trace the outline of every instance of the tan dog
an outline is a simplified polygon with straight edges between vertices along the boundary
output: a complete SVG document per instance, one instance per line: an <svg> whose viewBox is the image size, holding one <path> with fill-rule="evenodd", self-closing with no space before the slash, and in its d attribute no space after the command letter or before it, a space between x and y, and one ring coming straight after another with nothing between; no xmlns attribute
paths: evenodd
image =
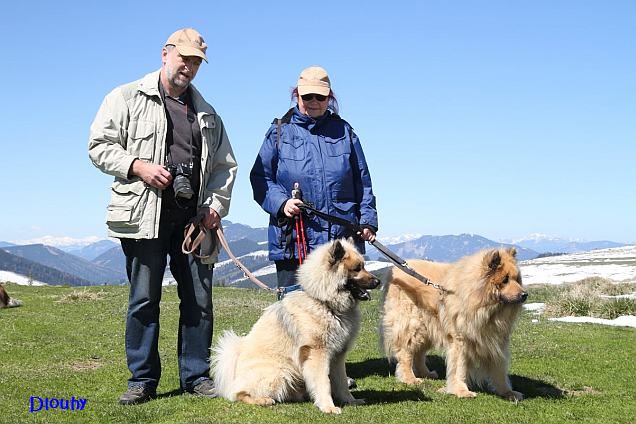
<svg viewBox="0 0 636 424"><path fill-rule="evenodd" d="M246 336L241 338L231 331L226 331L220 339L212 357L215 384L219 394L229 400L265 406L287 401L301 401L309 397L322 412L339 414L342 410L334 404L359 404L364 402L353 397L348 389L345 368L345 357L358 333L360 321L358 301L370 299L366 290L378 287L380 283L378 279L365 270L363 258L350 241L337 240L320 247L309 255L298 271L298 281L303 290L291 292L283 300L268 307Z"/></svg>
<svg viewBox="0 0 636 424"><path fill-rule="evenodd" d="M424 284L396 268L392 274L392 279L385 289L381 334L386 355L397 362L395 375L401 381L408 384L417 384L421 382L420 377L437 378L437 374L426 367L426 353L433 347L446 350L446 392L461 397L475 397L476 393L469 390L469 385L492 388L497 395L512 400L521 400L524 395L512 389L507 373L510 358L509 341L515 321L527 294L521 284L521 276L516 261L516 250L512 248L483 251L463 258L452 264L415 260L407 262L413 269L449 290L445 295L433 287Z"/></svg>

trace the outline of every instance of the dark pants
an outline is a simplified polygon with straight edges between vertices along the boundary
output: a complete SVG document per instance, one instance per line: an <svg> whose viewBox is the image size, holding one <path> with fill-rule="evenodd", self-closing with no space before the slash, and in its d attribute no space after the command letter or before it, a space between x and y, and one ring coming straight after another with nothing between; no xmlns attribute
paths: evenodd
<svg viewBox="0 0 636 424"><path fill-rule="evenodd" d="M129 387L140 385L156 389L161 375L161 367L158 349L159 329L159 317L162 283L168 255L170 259L170 269L177 282L177 290L180 301L180 312L178 336L178 356L181 387L187 391L209 377L209 357L212 338L213 313L212 308L212 282L213 270L191 255L186 255L181 252L184 227L195 212L195 210L162 210L158 238L154 239L121 239L122 248L126 257L126 268L130 285L129 302L125 336L128 367L132 375L128 382Z"/></svg>
<svg viewBox="0 0 636 424"><path fill-rule="evenodd" d="M278 288L291 286L297 284L296 277L296 272L299 266L298 260L294 259L288 259L284 260L279 260L275 261L276 268L277 272L277 284Z"/></svg>

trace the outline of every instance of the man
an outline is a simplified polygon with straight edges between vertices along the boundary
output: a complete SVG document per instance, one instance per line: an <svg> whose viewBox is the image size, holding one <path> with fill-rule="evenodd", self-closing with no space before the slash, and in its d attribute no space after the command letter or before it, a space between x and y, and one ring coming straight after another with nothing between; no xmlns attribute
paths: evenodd
<svg viewBox="0 0 636 424"><path fill-rule="evenodd" d="M128 367L132 375L128 382L128 390L120 398L119 403L127 405L145 402L155 397L161 371L158 348L161 287L168 256L180 299L180 315L178 337L178 356L181 388L184 392L215 398L216 394L209 376L209 350L211 346L213 317L211 292L213 268L219 249L208 240L206 247L210 255L202 259L182 253L183 231L189 220L199 214L205 227L213 229L220 225L221 217L227 216L237 165L222 120L191 83L206 55L207 44L195 29L185 28L172 34L163 47L161 69L131 83L118 87L106 96L90 129L89 156L96 167L114 177L107 217L109 236L119 238L126 258L126 267L130 288L125 340Z"/></svg>

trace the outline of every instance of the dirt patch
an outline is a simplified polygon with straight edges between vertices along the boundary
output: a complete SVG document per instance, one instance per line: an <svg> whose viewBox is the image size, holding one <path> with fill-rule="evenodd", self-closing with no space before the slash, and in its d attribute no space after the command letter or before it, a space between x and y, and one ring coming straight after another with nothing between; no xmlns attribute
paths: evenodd
<svg viewBox="0 0 636 424"><path fill-rule="evenodd" d="M589 386L584 386L580 389L574 390L567 390L565 391L568 395L576 397L586 395L597 395L601 393Z"/></svg>
<svg viewBox="0 0 636 424"><path fill-rule="evenodd" d="M74 371L90 371L95 370L101 367L102 365L100 358L94 357L87 360L79 361L74 362L66 366L70 369Z"/></svg>
<svg viewBox="0 0 636 424"><path fill-rule="evenodd" d="M106 293L103 291L93 292L95 291L81 290L74 290L73 292L63 296L56 302L61 303L68 303L86 301L91 301L102 300Z"/></svg>

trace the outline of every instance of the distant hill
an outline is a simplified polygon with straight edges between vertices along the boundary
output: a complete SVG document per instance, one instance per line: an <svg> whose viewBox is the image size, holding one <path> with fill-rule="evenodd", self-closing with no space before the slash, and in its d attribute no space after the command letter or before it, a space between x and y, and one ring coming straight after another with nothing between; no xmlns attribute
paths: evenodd
<svg viewBox="0 0 636 424"><path fill-rule="evenodd" d="M91 261L93 263L100 266L115 270L118 270L125 273L126 260L122 250L121 246L116 246L109 249L102 253Z"/></svg>
<svg viewBox="0 0 636 424"><path fill-rule="evenodd" d="M450 262L483 249L516 246L519 260L528 260L538 257L541 252L565 253L624 246L624 244L608 241L586 242L575 242L543 236L539 236L513 242L502 242L490 240L479 235L462 234L458 235L431 236L405 235L384 243L389 249L405 259L427 259L437 261ZM110 240L102 240L84 247L71 250L74 254L41 244L25 246L16 246L6 242L0 242L8 252L71 275L91 284L118 284L127 282L125 271L125 258L119 244ZM275 271L272 264L267 257L267 227L257 228L224 220L223 225L226 237L234 254L255 274L261 274L266 283L275 285ZM221 249L219 260L214 269L214 285L232 285L238 287L253 287L252 283L243 278L243 274L229 258L228 253ZM367 256L368 260L389 261L372 246L367 245ZM164 282L173 280L168 268L164 277Z"/></svg>
<svg viewBox="0 0 636 424"><path fill-rule="evenodd" d="M243 278L244 276L242 271L236 266L232 260L226 260L215 264L213 280L215 285L227 286L231 285L235 287L254 287L253 283L248 281L245 285L236 285L235 282ZM253 252L237 257L252 273L257 273L258 275L259 270L272 264L268 259L268 252L264 250ZM269 285L269 281L264 283Z"/></svg>
<svg viewBox="0 0 636 424"><path fill-rule="evenodd" d="M436 261L447 262L455 261L464 256L472 254L480 250L485 249L502 247L511 247L514 245L493 241L477 235L467 234L453 235L438 236L426 235L416 239L400 243L386 246L392 251L404 259L427 259ZM537 257L538 253L532 250L518 246L515 246L518 252L517 256L519 260L525 260ZM375 248L367 246L367 254L371 259L387 260L384 256L379 253Z"/></svg>
<svg viewBox="0 0 636 424"><path fill-rule="evenodd" d="M97 257L92 262L97 265L111 269L118 270L125 273L125 257L120 246L116 246L108 250ZM238 257L263 250L264 246L260 245L256 242L245 238L241 238L237 240L228 241L231 251ZM230 261L230 266L222 266L219 264L230 259L225 249L221 249L218 262L215 266L214 275L214 280L227 280L229 275L242 275L236 266ZM255 263L250 264L260 268L261 263L266 264L270 263L265 256L265 261L260 260ZM169 277L169 270L167 270L167 277Z"/></svg>
<svg viewBox="0 0 636 424"><path fill-rule="evenodd" d="M514 244L542 253L550 252L573 253L602 249L627 246L625 244L609 241L575 241L552 237L536 234L528 238L514 241Z"/></svg>
<svg viewBox="0 0 636 424"><path fill-rule="evenodd" d="M258 244L257 242L246 238L242 238L229 241L228 239L228 244L233 254L237 257L250 253L259 251L267 248L267 246ZM225 250L221 248L219 255L219 262L224 261L230 259L229 255Z"/></svg>
<svg viewBox="0 0 636 424"><path fill-rule="evenodd" d="M0 242L0 248L4 247L15 246L15 244L9 242L1 241Z"/></svg>
<svg viewBox="0 0 636 424"><path fill-rule="evenodd" d="M6 247L3 249L14 255L21 257L75 276L88 281L92 284L118 284L125 281L125 271L112 269L98 265L79 257L75 256L53 247L39 244L20 246Z"/></svg>
<svg viewBox="0 0 636 424"><path fill-rule="evenodd" d="M39 281L51 285L62 285L81 286L92 285L93 283L87 280L38 263L22 257L14 255L0 248L0 270L8 271L28 277L35 281Z"/></svg>
<svg viewBox="0 0 636 424"><path fill-rule="evenodd" d="M66 252L85 259L92 261L99 256L110 249L121 245L109 239L104 239L80 248L77 248L69 250L63 249Z"/></svg>
<svg viewBox="0 0 636 424"><path fill-rule="evenodd" d="M242 238L248 239L258 243L267 241L268 238L267 233L268 231L267 227L254 228L240 223L232 223L231 221L223 220L222 222L224 233L228 241L238 240Z"/></svg>

